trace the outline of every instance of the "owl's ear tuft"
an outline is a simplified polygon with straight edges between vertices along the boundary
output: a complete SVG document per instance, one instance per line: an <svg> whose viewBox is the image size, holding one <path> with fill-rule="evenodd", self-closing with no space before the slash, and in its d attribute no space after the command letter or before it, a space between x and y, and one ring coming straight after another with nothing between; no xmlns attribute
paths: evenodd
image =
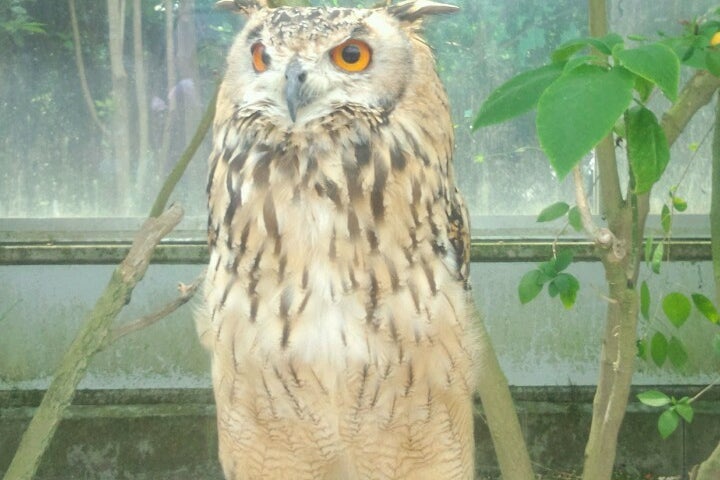
<svg viewBox="0 0 720 480"><path fill-rule="evenodd" d="M262 0L220 0L215 3L215 7L219 9L223 9L242 14L250 15L259 9L267 7L266 1Z"/></svg>
<svg viewBox="0 0 720 480"><path fill-rule="evenodd" d="M452 13L459 11L458 6L434 2L427 0L411 0L387 7L388 13L404 23L414 23L422 20L425 16Z"/></svg>

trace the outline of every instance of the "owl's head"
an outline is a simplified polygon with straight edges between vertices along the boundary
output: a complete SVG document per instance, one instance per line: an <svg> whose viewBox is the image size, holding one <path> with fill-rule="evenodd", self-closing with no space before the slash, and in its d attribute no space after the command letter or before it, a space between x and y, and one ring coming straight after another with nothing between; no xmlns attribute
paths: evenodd
<svg viewBox="0 0 720 480"><path fill-rule="evenodd" d="M431 55L417 35L422 19L429 15L453 12L459 7L422 0L413 0L383 8L369 9L300 7L294 8L268 8L265 3L251 0L226 0L218 2L218 6L235 10L248 16L246 25L235 41L230 52L222 95L237 109L261 111L277 125L291 128L328 115L349 105L379 112L391 112L413 82L427 81L428 67L434 75Z"/></svg>

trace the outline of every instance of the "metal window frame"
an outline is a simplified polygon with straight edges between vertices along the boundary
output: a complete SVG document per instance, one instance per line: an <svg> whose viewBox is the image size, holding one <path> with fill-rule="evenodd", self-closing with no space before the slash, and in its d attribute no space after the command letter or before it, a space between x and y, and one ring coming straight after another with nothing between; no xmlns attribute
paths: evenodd
<svg viewBox="0 0 720 480"><path fill-rule="evenodd" d="M73 218L69 219L0 219L0 265L103 265L119 263L127 254L135 232L143 222L142 218ZM493 263L532 262L547 260L556 248L574 248L577 261L594 261L598 259L593 243L577 235L557 237L557 233L563 228L559 221L553 224L537 224L532 216L486 216L472 218L472 224L484 226L473 231L471 250L471 262ZM158 264L204 264L209 260L204 230L204 217L189 217L166 239L157 248L152 262ZM670 245L671 261L711 261L711 248L709 234L709 221L706 215L677 216ZM648 224L648 234L656 238L663 238L658 218L652 217Z"/></svg>

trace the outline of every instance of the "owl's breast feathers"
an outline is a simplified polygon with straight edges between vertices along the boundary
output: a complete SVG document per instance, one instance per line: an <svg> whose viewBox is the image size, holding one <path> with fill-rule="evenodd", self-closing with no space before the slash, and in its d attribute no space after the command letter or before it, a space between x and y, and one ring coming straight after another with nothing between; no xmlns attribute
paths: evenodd
<svg viewBox="0 0 720 480"><path fill-rule="evenodd" d="M288 361L320 366L339 375L349 365L404 366L410 386L421 371L436 370L433 381L442 387L456 381L459 373L468 392L472 381L469 365L472 348L465 332L469 322L466 307L469 249L467 212L454 183L451 161L452 133L441 127L449 119L430 111L422 122L402 121L403 112L384 113L346 105L330 116L308 124L302 132L278 128L261 113L238 110L216 124L215 143L208 186L210 215L208 224L211 257L206 294L213 334L218 341L226 335L232 336L234 362L239 366L249 358L262 362ZM418 357L434 351L438 358L421 362Z"/></svg>

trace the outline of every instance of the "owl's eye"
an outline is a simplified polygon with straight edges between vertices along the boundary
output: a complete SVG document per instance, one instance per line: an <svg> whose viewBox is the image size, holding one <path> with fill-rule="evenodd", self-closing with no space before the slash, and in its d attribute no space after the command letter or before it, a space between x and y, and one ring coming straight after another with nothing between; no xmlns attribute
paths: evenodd
<svg viewBox="0 0 720 480"><path fill-rule="evenodd" d="M268 68L270 64L270 57L265 50L265 46L259 42L255 42L251 47L252 61L254 70L258 73L265 72Z"/></svg>
<svg viewBox="0 0 720 480"><path fill-rule="evenodd" d="M355 39L350 39L335 47L330 52L330 56L335 65L344 70L350 72L360 72L364 70L369 66L372 56L372 51L369 45L362 41Z"/></svg>

